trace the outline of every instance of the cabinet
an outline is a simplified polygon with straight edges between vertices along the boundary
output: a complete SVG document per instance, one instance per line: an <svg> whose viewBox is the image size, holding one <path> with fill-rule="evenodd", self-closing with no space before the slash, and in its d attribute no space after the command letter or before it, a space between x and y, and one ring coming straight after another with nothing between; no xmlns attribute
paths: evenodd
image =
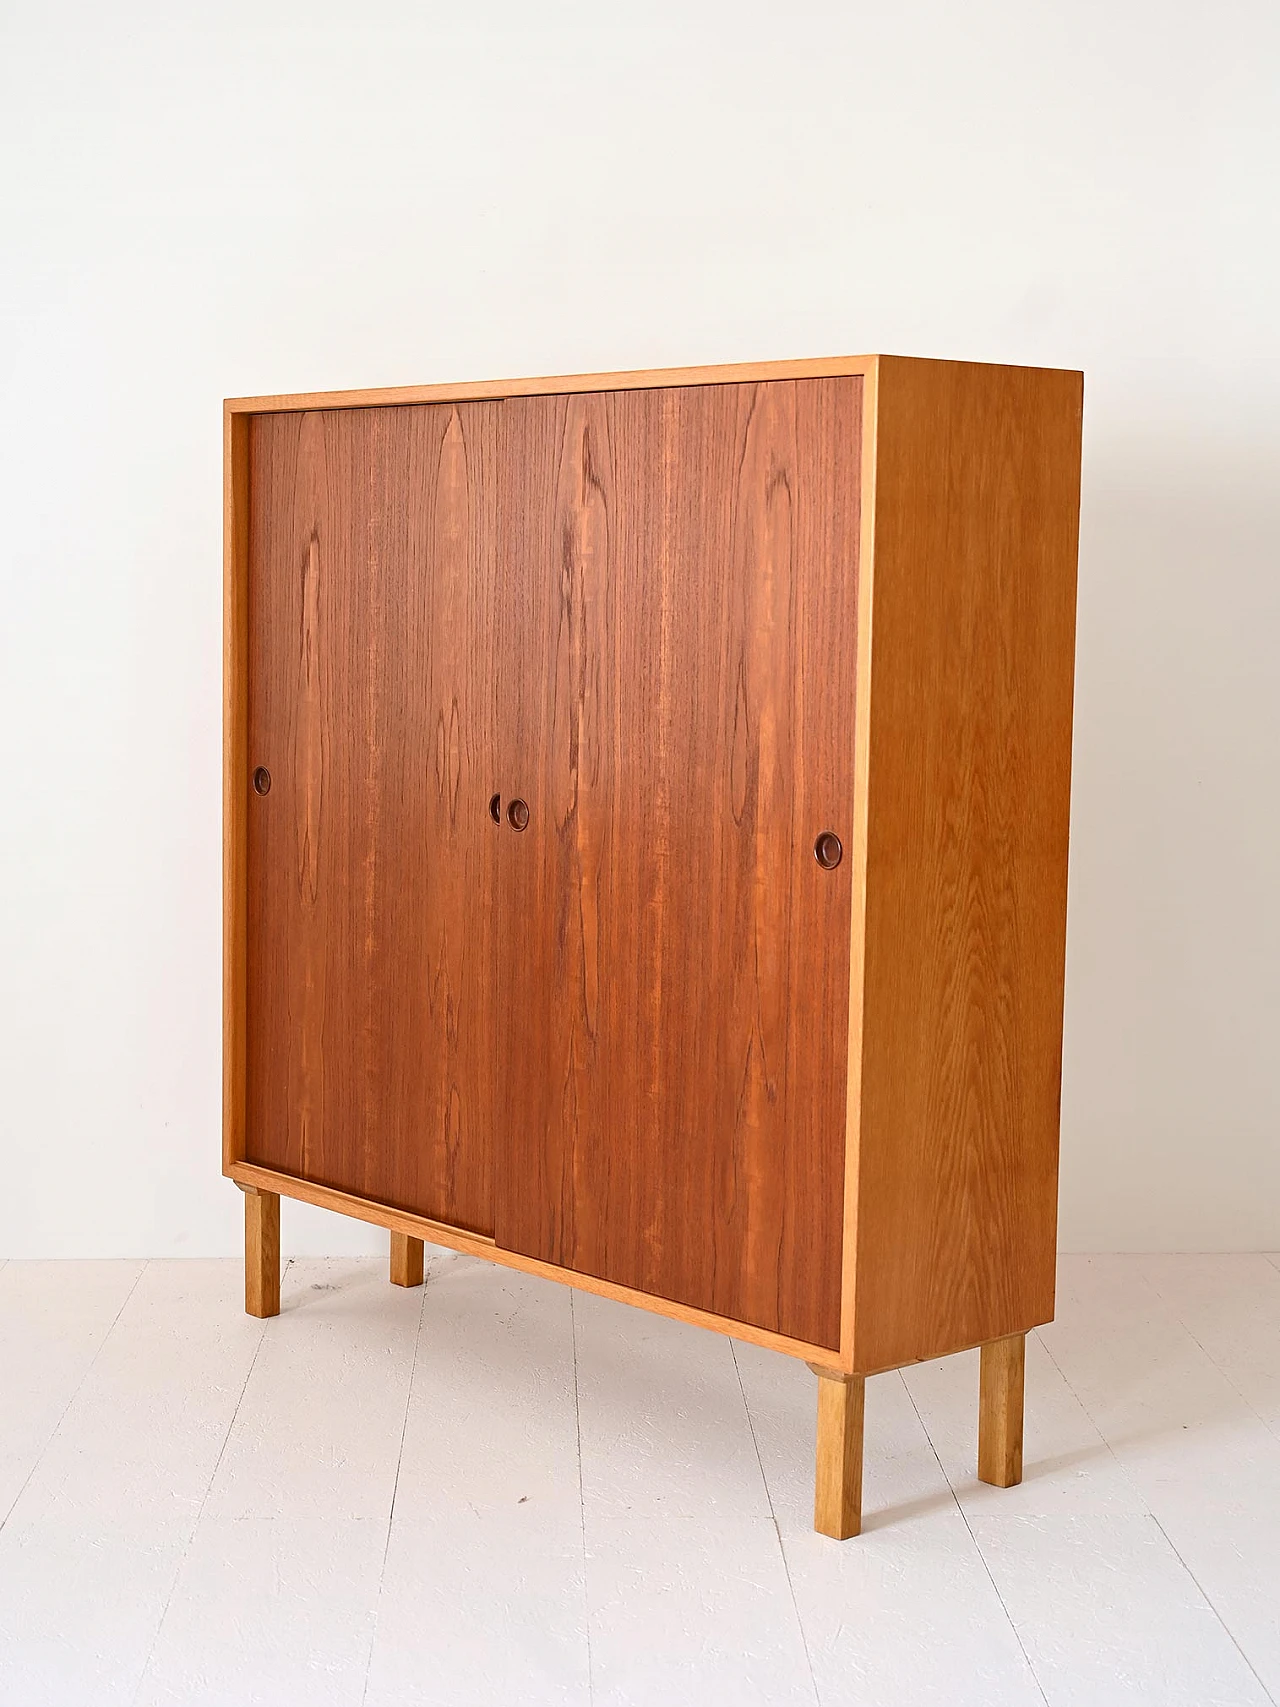
<svg viewBox="0 0 1280 1707"><path fill-rule="evenodd" d="M420 1281L423 1240L481 1255L805 1357L819 1375L816 1526L832 1535L858 1531L863 1378L869 1373L981 1344L980 1472L1006 1485L1020 1473L1022 1336L1052 1315L1082 379L1078 373L881 357L238 400L226 404L225 1172L246 1191L247 1307L264 1316L278 1309L278 1196L291 1195L389 1227L393 1280Z"/></svg>

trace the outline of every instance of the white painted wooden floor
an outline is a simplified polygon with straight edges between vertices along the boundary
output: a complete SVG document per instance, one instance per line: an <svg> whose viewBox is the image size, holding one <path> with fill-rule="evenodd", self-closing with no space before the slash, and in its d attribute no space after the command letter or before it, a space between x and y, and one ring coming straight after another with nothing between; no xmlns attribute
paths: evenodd
<svg viewBox="0 0 1280 1707"><path fill-rule="evenodd" d="M1280 1257L1064 1258L1057 1320L1028 1349L1026 1480L1006 1493L975 1483L976 1354L871 1380L867 1396L866 1531L843 1545L810 1531L814 1379L803 1364L468 1259L436 1253L424 1290L395 1290L374 1261L294 1261L285 1273L283 1314L265 1325L243 1317L236 1263L10 1263L0 1268L0 1702L6 1707L198 1703L292 1707L536 1707L540 1704L809 1704L1212 1707L1280 1701Z"/></svg>

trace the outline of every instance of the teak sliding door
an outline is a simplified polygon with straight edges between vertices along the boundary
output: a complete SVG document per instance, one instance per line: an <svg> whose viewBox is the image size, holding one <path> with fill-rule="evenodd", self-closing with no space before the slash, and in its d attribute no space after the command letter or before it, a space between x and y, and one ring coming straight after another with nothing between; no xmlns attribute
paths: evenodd
<svg viewBox="0 0 1280 1707"><path fill-rule="evenodd" d="M501 828L497 904L501 938L496 1239L505 1248L827 1347L838 1345L848 1037L861 379L845 378L508 399L503 406L503 629L496 789L528 804L526 829ZM814 855L824 831L841 838L843 860L826 870Z"/></svg>
<svg viewBox="0 0 1280 1707"><path fill-rule="evenodd" d="M838 1346L848 1044L861 379L844 377L255 415L249 441L247 762L258 778L247 809L245 1154L248 1161L487 1235L509 1250L821 1346ZM814 857L821 837L840 839L842 859Z"/></svg>
<svg viewBox="0 0 1280 1707"><path fill-rule="evenodd" d="M494 971L499 923L491 909L498 844L484 807L494 769L500 402L259 415L251 422L249 452L248 763L259 772L247 812L246 1159L482 1233L492 1229L495 1035Z"/></svg>

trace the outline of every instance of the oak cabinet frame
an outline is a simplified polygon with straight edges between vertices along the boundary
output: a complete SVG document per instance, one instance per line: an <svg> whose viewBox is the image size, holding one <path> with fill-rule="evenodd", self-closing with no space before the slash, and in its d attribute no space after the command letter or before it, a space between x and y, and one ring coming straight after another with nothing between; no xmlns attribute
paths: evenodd
<svg viewBox="0 0 1280 1707"><path fill-rule="evenodd" d="M803 1358L818 1371L847 1380L978 1345L1015 1341L1053 1314L1082 375L1066 371L873 356L229 400L225 406L224 1055L223 1173L252 1194L287 1195L388 1228L399 1240L426 1241L557 1280ZM821 1344L501 1247L494 1238L251 1160L246 1134L249 827L255 758L249 747L251 429L255 418L337 411L828 380L860 382L854 696L848 711L854 784L843 856L850 882L849 994L838 1344ZM824 1414L843 1432L822 1461L852 1464L846 1388L824 1390ZM1008 1381L1002 1432L1002 1462L1021 1461L1021 1382ZM998 1426L984 1376L984 1429Z"/></svg>

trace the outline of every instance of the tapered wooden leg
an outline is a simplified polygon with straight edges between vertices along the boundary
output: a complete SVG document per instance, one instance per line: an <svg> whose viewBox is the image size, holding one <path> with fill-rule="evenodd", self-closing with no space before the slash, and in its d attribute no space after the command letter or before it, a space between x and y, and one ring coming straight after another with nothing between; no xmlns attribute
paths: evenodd
<svg viewBox="0 0 1280 1707"><path fill-rule="evenodd" d="M280 1200L277 1194L246 1187L245 1192L245 1309L251 1315L262 1318L278 1315L280 1307Z"/></svg>
<svg viewBox="0 0 1280 1707"><path fill-rule="evenodd" d="M818 1376L818 1396L814 1526L819 1533L841 1540L858 1535L861 1527L864 1391L864 1378L860 1375L846 1376L810 1364Z"/></svg>
<svg viewBox="0 0 1280 1707"><path fill-rule="evenodd" d="M980 1481L1005 1488L1015 1485L1022 1480L1025 1346L1025 1335L1021 1333L982 1344L980 1354L980 1383L978 1473Z"/></svg>
<svg viewBox="0 0 1280 1707"><path fill-rule="evenodd" d="M424 1241L392 1230L390 1234L390 1277L392 1284L404 1287L416 1287L424 1282Z"/></svg>

